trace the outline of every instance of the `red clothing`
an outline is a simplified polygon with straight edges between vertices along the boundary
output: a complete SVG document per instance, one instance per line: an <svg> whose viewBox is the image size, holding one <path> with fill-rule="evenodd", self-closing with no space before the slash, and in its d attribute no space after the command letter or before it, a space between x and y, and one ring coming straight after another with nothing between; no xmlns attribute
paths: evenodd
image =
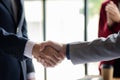
<svg viewBox="0 0 120 80"><path fill-rule="evenodd" d="M120 23L114 23L111 28L110 30L108 27L107 22L106 18L107 20L106 15L105 6L111 1L113 1L117 6L118 1L117 3L117 0L108 0L103 3L102 4L100 12L99 25L98 37L106 37L111 34L114 33L118 32L120 29L119 25L120 27Z"/></svg>
<svg viewBox="0 0 120 80"><path fill-rule="evenodd" d="M111 34L113 33L117 33L120 29L120 23L115 23L109 28L107 24L107 20L106 15L105 6L111 1L113 1L118 7L118 1L120 0L106 0L106 1L102 3L100 11L99 25L98 36L99 37L106 37ZM104 61L100 62L99 69L100 71L100 65L103 64L110 64L114 65L115 64L115 60L111 60L109 61ZM105 54L105 53L104 52L104 54ZM117 58L117 60L118 60L118 59ZM120 59L119 58L119 60L120 60Z"/></svg>

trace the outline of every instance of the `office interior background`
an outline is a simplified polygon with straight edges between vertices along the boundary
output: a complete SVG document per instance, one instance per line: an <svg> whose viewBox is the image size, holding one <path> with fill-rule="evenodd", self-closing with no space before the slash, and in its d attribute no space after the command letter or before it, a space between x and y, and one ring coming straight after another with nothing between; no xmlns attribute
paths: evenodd
<svg viewBox="0 0 120 80"><path fill-rule="evenodd" d="M56 41L62 43L66 43L78 41L89 41L94 39L97 38L98 30L98 26L99 16L100 6L103 0L25 0L25 13L28 25L28 35L31 41L40 42L48 40ZM36 76L36 80L76 80L81 78L85 76L86 75L99 75L98 68L98 66L99 62L90 63L86 64L73 65L71 61L66 59L60 64L53 68L45 68L39 63L34 59L33 58L34 67L35 65Z"/></svg>

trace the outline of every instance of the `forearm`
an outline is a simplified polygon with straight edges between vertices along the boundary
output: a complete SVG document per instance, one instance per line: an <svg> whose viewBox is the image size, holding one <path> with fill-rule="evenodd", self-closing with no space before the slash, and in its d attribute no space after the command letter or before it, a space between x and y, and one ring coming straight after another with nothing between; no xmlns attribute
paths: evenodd
<svg viewBox="0 0 120 80"><path fill-rule="evenodd" d="M70 52L70 58L74 65L75 64L86 63L90 62L94 62L104 60L109 60L113 59L118 58L120 57L120 41L119 43L120 39L120 33L112 35L107 38L100 38L95 40L91 42L85 42L71 43L70 45L69 52L70 50L69 54Z"/></svg>

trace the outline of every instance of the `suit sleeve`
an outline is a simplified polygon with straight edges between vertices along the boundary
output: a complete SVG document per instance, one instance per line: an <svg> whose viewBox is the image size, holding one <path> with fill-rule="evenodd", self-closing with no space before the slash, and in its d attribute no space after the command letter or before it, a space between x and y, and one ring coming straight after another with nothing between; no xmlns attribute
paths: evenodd
<svg viewBox="0 0 120 80"><path fill-rule="evenodd" d="M6 32L3 28L0 27L0 51L7 54L12 55L15 57L19 59L23 59L24 57L23 52L24 54L25 43L26 45L27 39L25 38L19 37L12 33L10 33Z"/></svg>
<svg viewBox="0 0 120 80"><path fill-rule="evenodd" d="M102 61L109 60L117 58L120 58L120 32L117 33L119 34L112 34L106 38L101 38L103 37L94 40L90 42L82 42L70 43L69 45L70 49L69 47L69 52L71 60L73 63L74 64L86 63L91 62Z"/></svg>

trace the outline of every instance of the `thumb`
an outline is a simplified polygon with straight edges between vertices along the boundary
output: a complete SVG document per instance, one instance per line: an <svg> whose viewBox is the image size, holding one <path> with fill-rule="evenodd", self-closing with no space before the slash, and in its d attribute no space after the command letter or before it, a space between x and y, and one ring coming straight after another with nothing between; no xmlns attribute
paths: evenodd
<svg viewBox="0 0 120 80"><path fill-rule="evenodd" d="M40 47L39 51L42 52L45 48L47 45L45 42L41 42L43 43L40 43Z"/></svg>
<svg viewBox="0 0 120 80"><path fill-rule="evenodd" d="M59 43L51 41L47 41L47 45L52 47L58 51L61 51L63 45Z"/></svg>

